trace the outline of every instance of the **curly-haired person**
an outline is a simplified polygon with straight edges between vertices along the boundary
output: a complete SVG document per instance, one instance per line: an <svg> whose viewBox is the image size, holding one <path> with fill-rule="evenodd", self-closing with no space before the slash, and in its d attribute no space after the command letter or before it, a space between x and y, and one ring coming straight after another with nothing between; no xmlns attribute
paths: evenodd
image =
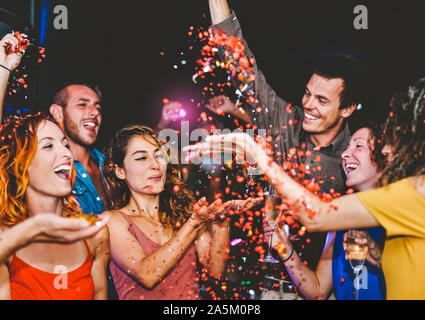
<svg viewBox="0 0 425 320"><path fill-rule="evenodd" d="M200 299L197 269L198 261L210 276L220 278L225 266L229 249L229 219L223 219L225 214L235 212L231 209L250 209L262 199L233 200L224 203L219 199L210 204L203 198L196 203L191 192L181 180L179 174L179 167L170 160L164 146L150 128L138 125L132 125L124 128L117 132L107 149L104 175L112 205L116 210L108 211L111 217L108 225L111 237L111 257L110 268L120 300L134 300L138 299L157 300L193 300Z"/></svg>

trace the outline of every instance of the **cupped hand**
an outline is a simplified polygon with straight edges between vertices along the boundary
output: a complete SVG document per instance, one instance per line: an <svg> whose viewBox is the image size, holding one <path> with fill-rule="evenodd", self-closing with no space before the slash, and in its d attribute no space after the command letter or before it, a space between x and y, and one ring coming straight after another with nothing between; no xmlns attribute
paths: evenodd
<svg viewBox="0 0 425 320"><path fill-rule="evenodd" d="M225 212L230 206L230 203L224 204L221 199L216 200L210 204L207 203L205 196L195 203L193 210L192 219L199 224L205 223L206 222L215 220L217 216L219 216Z"/></svg>
<svg viewBox="0 0 425 320"><path fill-rule="evenodd" d="M87 221L83 219L67 218L49 213L44 213L36 216L30 219L36 219L36 223L40 231L38 235L35 237L34 241L49 242L55 242L66 243L73 242L92 237L104 227L105 227L109 220L110 216L106 214L100 215L98 221L92 225Z"/></svg>
<svg viewBox="0 0 425 320"><path fill-rule="evenodd" d="M205 142L187 146L182 150L187 153L186 160L192 160L197 158L201 159L203 154L211 155L223 153L235 153L238 159L247 159L247 161L256 160L256 158L259 154L261 148L254 140L251 136L246 133L237 132L235 133L207 136Z"/></svg>
<svg viewBox="0 0 425 320"><path fill-rule="evenodd" d="M244 211L252 209L254 207L263 201L263 197L259 197L255 198L250 198L243 200L229 200L223 204L227 205L225 211L219 216L222 220L223 219L227 216L235 214L238 214Z"/></svg>

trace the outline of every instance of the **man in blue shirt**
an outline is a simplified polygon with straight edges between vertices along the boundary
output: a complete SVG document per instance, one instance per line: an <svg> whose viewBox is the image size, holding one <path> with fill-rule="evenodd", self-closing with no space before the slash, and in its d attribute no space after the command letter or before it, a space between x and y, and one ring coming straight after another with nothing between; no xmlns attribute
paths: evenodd
<svg viewBox="0 0 425 320"><path fill-rule="evenodd" d="M102 119L101 110L101 94L98 88L89 84L79 83L73 83L62 86L54 95L52 103L50 107L50 112L63 129L68 139L71 151L73 155L77 175L73 193L76 197L84 213L93 214L99 214L105 211L108 202L107 195L103 180L102 171L102 167L104 159L104 155L92 146L96 141Z"/></svg>
<svg viewBox="0 0 425 320"><path fill-rule="evenodd" d="M100 214L108 208L109 201L103 179L102 168L105 157L101 152L93 147L97 137L102 120L101 109L101 104L102 96L100 90L95 86L81 82L74 82L62 86L54 94L50 108L50 112L55 119L60 125L68 139L69 145L74 158L74 163L76 171L76 179L73 192L77 199L83 212L89 214ZM116 294L112 279L108 269L108 299L116 299Z"/></svg>

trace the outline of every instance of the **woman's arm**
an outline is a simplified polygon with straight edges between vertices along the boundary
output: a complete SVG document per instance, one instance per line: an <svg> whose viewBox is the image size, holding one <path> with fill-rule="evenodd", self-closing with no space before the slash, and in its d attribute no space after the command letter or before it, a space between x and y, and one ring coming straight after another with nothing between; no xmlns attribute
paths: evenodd
<svg viewBox="0 0 425 320"><path fill-rule="evenodd" d="M192 243L206 221L213 219L216 214L221 215L227 207L221 203L221 200L217 200L208 207L195 204L194 209L194 214L188 220L168 242L150 255L146 255L143 249L128 229L127 225L124 221L119 213L113 215L109 224L111 250L112 258L118 265L121 269L126 271L130 277L145 287L150 289L154 287L168 272L177 263L181 256ZM162 229L157 232L164 232Z"/></svg>
<svg viewBox="0 0 425 320"><path fill-rule="evenodd" d="M318 264L316 270L311 270L308 266L303 263L301 259L284 233L282 229L277 229L275 235L273 243L285 265L285 267L295 285L305 298L309 300L320 300L327 299L333 287L332 270L332 261L335 236L335 233L328 233L325 247ZM279 250L283 244L285 247L285 255L282 250ZM292 251L292 257L288 256Z"/></svg>
<svg viewBox="0 0 425 320"><path fill-rule="evenodd" d="M346 195L331 201L326 201L321 199L292 179L289 175L285 173L284 169L274 162L258 144L247 133L234 133L222 135L206 137L206 142L190 146L184 148L184 152L190 152L189 157L194 158L200 156L204 153L236 152L239 157L244 157L257 163L259 168L279 195L286 201L296 216L309 231L328 231L343 230L357 228L367 228L379 226L378 222L363 205L359 200L355 194Z"/></svg>
<svg viewBox="0 0 425 320"><path fill-rule="evenodd" d="M230 223L228 219L225 219L220 222L214 222L208 225L198 236L195 242L195 246L197 251L199 262L207 269L210 276L219 279L224 271L228 257L229 249L229 225Z"/></svg>
<svg viewBox="0 0 425 320"><path fill-rule="evenodd" d="M99 221L94 225L90 225L86 220L80 219L73 219L60 217L54 214L47 213L37 215L28 219L23 222L16 225L10 229L2 228L3 230L0 234L0 262L5 260L14 252L33 241L69 243L88 238L93 236L103 228L109 220L109 216L105 215L101 216Z"/></svg>
<svg viewBox="0 0 425 320"><path fill-rule="evenodd" d="M195 242L195 245L197 250L199 261L208 271L209 275L215 278L219 279L224 271L228 257L230 242L229 230L230 226L230 221L229 217L224 219L214 221L208 224L206 229L200 233ZM230 214L238 213L242 211L251 209L252 208L263 200L262 198L250 198L245 200L231 200L225 203L229 205Z"/></svg>
<svg viewBox="0 0 425 320"><path fill-rule="evenodd" d="M91 274L93 281L95 292L94 300L107 300L107 275L106 271L110 256L109 233L108 229L105 228L97 234L92 238L88 240L89 246L91 250L93 258L93 264L91 270Z"/></svg>
<svg viewBox="0 0 425 320"><path fill-rule="evenodd" d="M138 283L149 289L153 288L168 272L177 262L190 244L192 243L201 226L192 219L188 220L170 240L150 255L146 255L143 249L135 238L130 232L127 226L119 215L114 215L111 219L109 226L111 245L111 252L112 258L116 264Z"/></svg>
<svg viewBox="0 0 425 320"><path fill-rule="evenodd" d="M36 236L40 232L38 224L33 217L9 229L4 229L0 234L0 262L4 262L9 256L19 249L30 243Z"/></svg>
<svg viewBox="0 0 425 320"><path fill-rule="evenodd" d="M296 217L310 232L319 231L324 231L341 230L359 228L369 228L379 226L378 222L363 205L359 200L355 194L346 195L331 201L326 201L321 199L292 179L282 168L266 155L265 151L255 144L255 146L251 156L258 161L258 166L273 187L282 198L287 200L296 213Z"/></svg>

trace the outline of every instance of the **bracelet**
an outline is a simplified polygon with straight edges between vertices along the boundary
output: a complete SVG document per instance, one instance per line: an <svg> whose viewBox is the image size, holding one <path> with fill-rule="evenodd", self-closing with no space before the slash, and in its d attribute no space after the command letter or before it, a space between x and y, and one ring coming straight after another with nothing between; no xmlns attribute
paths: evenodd
<svg viewBox="0 0 425 320"><path fill-rule="evenodd" d="M289 257L284 260L283 261L283 262L287 262L292 256L295 250L295 248L293 247L291 252L289 256Z"/></svg>
<svg viewBox="0 0 425 320"><path fill-rule="evenodd" d="M11 73L12 71L12 70L1 64L0 63L0 67L4 68L5 69Z"/></svg>

